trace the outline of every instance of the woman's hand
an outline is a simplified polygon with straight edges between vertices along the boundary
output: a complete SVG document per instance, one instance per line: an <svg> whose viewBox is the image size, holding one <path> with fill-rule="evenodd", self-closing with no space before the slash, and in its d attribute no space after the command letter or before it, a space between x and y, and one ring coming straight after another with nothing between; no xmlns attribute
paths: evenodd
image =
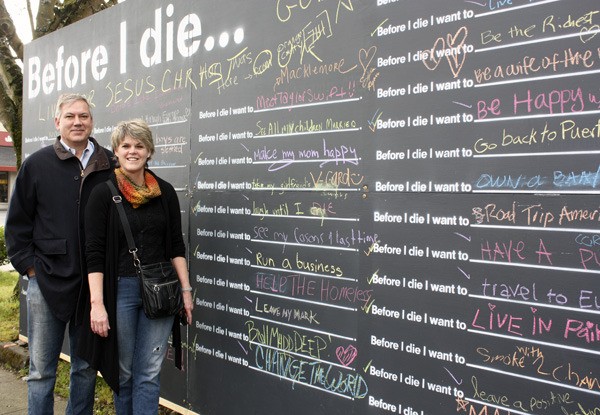
<svg viewBox="0 0 600 415"><path fill-rule="evenodd" d="M92 332L102 337L108 337L108 331L110 328L108 320L108 316L104 304L92 304L91 308L90 317L90 324Z"/></svg>
<svg viewBox="0 0 600 415"><path fill-rule="evenodd" d="M176 271L181 285L184 307L185 317L187 324L192 325L192 316L193 304L192 289L190 285L189 276L187 268L187 263L184 257L174 257L171 261Z"/></svg>
<svg viewBox="0 0 600 415"><path fill-rule="evenodd" d="M194 305L193 304L192 292L190 291L183 291L182 293L184 304L184 309L186 321L188 325L192 325L192 313Z"/></svg>
<svg viewBox="0 0 600 415"><path fill-rule="evenodd" d="M110 329L108 321L108 315L103 300L103 282L104 274L99 272L88 273L88 279L90 291L90 301L91 305L90 318L90 325L92 332L102 337L107 337Z"/></svg>

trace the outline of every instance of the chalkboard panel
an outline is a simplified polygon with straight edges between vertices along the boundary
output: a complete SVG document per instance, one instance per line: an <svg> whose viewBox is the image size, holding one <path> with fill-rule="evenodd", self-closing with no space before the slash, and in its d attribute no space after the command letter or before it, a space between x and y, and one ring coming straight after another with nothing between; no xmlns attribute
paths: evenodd
<svg viewBox="0 0 600 415"><path fill-rule="evenodd" d="M598 114L599 11L597 1L524 0L476 2L428 0L413 2L393 0L280 0L267 4L246 1L162 2L129 1L33 43L26 48L26 105L24 155L49 142L51 109L60 85L54 80L41 81L44 67L64 68L62 89L88 90L95 105L96 136L105 144L113 125L121 119L142 115L152 126L159 149L150 167L180 190L195 301L194 322L185 335L185 372L174 371L168 359L163 376L163 396L183 411L211 415L246 413L435 415L450 412L473 414L583 414L600 412L598 358L600 207L598 203L600 118ZM106 51L107 61L76 80L74 60L90 47L71 41L89 32L109 33L89 51Z"/></svg>

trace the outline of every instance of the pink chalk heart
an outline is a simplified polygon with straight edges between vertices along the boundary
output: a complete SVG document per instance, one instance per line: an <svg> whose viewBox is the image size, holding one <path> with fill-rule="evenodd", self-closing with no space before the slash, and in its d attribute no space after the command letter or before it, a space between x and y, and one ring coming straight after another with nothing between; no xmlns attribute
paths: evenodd
<svg viewBox="0 0 600 415"><path fill-rule="evenodd" d="M337 347L336 352L336 356L338 360L341 364L345 366L349 366L353 362L357 356L358 352L356 348L352 345L349 345L345 348L342 346Z"/></svg>

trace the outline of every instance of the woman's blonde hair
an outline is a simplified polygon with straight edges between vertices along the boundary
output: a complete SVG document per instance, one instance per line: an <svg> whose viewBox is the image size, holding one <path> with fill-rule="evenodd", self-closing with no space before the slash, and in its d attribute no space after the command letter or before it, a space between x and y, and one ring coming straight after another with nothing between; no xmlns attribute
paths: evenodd
<svg viewBox="0 0 600 415"><path fill-rule="evenodd" d="M155 153L155 148L151 130L145 121L141 119L133 119L131 120L119 122L111 134L111 145L114 153L127 136L140 141L149 152L149 159Z"/></svg>

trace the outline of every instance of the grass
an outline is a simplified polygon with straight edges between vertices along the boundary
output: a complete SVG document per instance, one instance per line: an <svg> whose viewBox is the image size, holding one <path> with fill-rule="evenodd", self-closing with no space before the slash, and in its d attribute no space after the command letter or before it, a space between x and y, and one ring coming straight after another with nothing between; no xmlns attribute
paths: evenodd
<svg viewBox="0 0 600 415"><path fill-rule="evenodd" d="M18 339L19 329L19 314L18 291L17 292L17 296L15 296L15 287L19 278L16 272L0 272L0 342L10 342Z"/></svg>
<svg viewBox="0 0 600 415"><path fill-rule="evenodd" d="M19 277L16 272L0 272L0 342L10 342L18 340L19 330L19 291L15 290ZM97 414L108 415L115 415L113 400L112 391L103 379L99 377L96 383L94 412ZM57 372L57 379L55 389L55 394L62 397L67 398L69 394L69 373L70 367L69 363L61 360ZM159 410L159 414L164 415L175 413L162 407ZM19 372L20 376L27 376L27 367Z"/></svg>
<svg viewBox="0 0 600 415"><path fill-rule="evenodd" d="M112 391L105 381L99 376L96 381L94 412L95 414L110 415L115 415ZM57 379L55 389L55 394L62 397L67 398L69 395L69 376L70 366L68 362L61 360L57 371Z"/></svg>

